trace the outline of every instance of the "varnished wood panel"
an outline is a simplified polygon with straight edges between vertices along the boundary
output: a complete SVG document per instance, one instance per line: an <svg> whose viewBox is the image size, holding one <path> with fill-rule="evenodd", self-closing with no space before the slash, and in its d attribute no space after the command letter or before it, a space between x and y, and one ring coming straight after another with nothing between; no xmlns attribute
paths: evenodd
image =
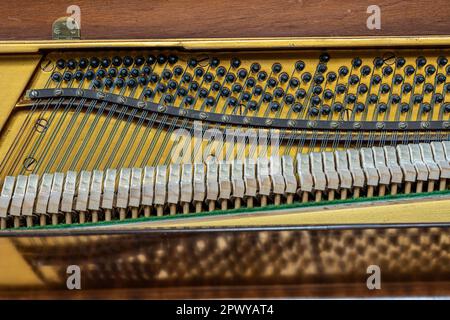
<svg viewBox="0 0 450 320"><path fill-rule="evenodd" d="M82 39L173 38L247 37L324 36L358 36L450 34L450 7L447 0L376 0L318 0L314 1L300 0L229 0L225 1L211 0L159 0L145 1L139 0L117 1L59 0L43 1L23 0L16 3L4 0L0 1L0 40L51 39L51 26L54 20L66 14L66 7L75 4L81 8ZM367 7L373 3L381 7L381 30L370 30L366 27Z"/></svg>

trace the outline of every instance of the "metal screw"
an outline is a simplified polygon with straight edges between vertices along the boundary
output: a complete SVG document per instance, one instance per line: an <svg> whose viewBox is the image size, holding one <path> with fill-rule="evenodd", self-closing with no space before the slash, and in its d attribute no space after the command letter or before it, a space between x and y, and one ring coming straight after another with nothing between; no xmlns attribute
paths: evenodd
<svg viewBox="0 0 450 320"><path fill-rule="evenodd" d="M356 129L360 129L361 127L361 123L357 122L356 121L353 125L354 128Z"/></svg>
<svg viewBox="0 0 450 320"><path fill-rule="evenodd" d="M422 122L421 125L421 127L425 129L429 128L429 123L427 122Z"/></svg>
<svg viewBox="0 0 450 320"><path fill-rule="evenodd" d="M137 103L137 107L139 108L143 108L147 105L145 104L147 103L140 101Z"/></svg>
<svg viewBox="0 0 450 320"><path fill-rule="evenodd" d="M400 129L406 129L408 127L407 123L403 122L400 122L398 126Z"/></svg>
<svg viewBox="0 0 450 320"><path fill-rule="evenodd" d="M376 128L379 129L383 129L385 126L386 125L382 122L378 122L377 124L376 122Z"/></svg>

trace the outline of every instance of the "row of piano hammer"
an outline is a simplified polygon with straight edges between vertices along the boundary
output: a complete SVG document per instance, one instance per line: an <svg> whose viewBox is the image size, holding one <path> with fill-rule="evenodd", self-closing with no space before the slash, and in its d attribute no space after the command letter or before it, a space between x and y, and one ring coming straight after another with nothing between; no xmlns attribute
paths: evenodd
<svg viewBox="0 0 450 320"><path fill-rule="evenodd" d="M97 221L101 211L105 220L111 220L117 210L120 219L125 219L130 211L132 219L142 214L149 217L154 209L157 215L163 215L167 210L169 214L196 212L215 210L217 202L224 211L232 203L234 208L239 208L244 200L247 207L253 207L256 203L262 207L270 203L277 205L283 202L292 203L298 196L298 201L321 201L325 193L328 200L334 200L336 191L345 200L350 192L354 198L362 196L371 197L377 187L379 196L384 196L389 185L390 194L397 194L399 186L403 188L403 193L410 193L413 183L416 187L416 192L422 192L424 182L428 182L427 192L433 191L437 181L439 190L447 189L447 180L450 176L450 141L342 150L331 152L298 153L295 160L288 155L228 161L163 165L154 167L113 169L62 173L45 173L40 177L34 174L29 175L7 176L4 181L0 198L0 209L1 227L6 229L8 216L12 216L15 228L21 225L20 217L25 215L27 227L33 224L32 215L40 215L40 224L45 226L47 216L51 216L52 224L58 224L60 214L65 214L65 223L72 223L72 215L77 213L80 223L86 222L88 213L93 223Z"/></svg>

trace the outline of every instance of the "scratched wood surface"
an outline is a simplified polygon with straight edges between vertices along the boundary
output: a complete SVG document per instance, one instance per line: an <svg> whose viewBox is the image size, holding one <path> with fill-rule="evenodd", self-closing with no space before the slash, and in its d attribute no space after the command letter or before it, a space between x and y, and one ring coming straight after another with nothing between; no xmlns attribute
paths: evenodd
<svg viewBox="0 0 450 320"><path fill-rule="evenodd" d="M58 17L67 16L66 9L69 5L78 5L81 10L81 23L82 39L192 38L231 37L253 37L330 36L439 35L450 34L450 7L447 0L273 0L221 0L153 0L149 1L137 0L120 0L99 1L77 0L50 0L44 1L30 0L12 1L0 0L0 40L20 40L51 39L51 25ZM381 9L381 30L369 30L365 24L368 17L367 6L377 4Z"/></svg>

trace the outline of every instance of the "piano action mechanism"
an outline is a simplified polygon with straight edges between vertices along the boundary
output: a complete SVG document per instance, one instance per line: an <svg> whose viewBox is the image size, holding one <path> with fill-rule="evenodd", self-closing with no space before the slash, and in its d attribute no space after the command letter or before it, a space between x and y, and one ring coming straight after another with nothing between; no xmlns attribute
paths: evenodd
<svg viewBox="0 0 450 320"><path fill-rule="evenodd" d="M229 223L248 224L303 224L350 222L384 223L388 212L399 222L448 222L450 163L450 37L423 38L207 40L29 42L25 43L4 42L0 48L0 83L2 90L0 121L0 216L2 229L62 226L108 226L111 221L142 222L147 226L192 224L190 217L199 217L198 223L211 226ZM360 213L354 221L355 208Z"/></svg>

